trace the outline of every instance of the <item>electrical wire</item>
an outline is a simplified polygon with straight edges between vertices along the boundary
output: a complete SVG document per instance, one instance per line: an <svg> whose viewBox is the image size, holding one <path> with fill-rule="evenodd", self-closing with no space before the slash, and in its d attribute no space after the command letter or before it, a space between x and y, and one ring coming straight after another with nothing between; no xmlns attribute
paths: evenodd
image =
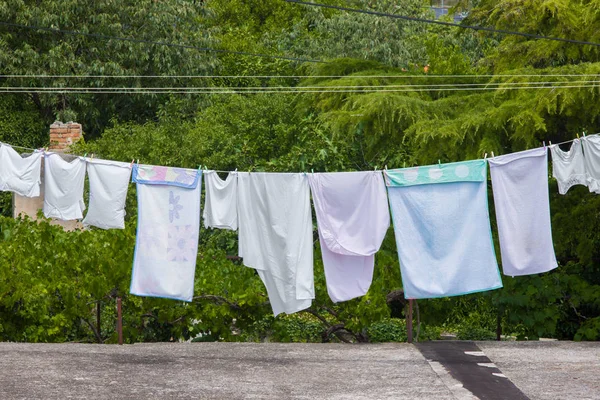
<svg viewBox="0 0 600 400"><path fill-rule="evenodd" d="M600 43L546 36L492 28L480 26L469 25L429 19L414 17L400 15L368 10L356 9L338 6L297 0L285 0L286 2L299 4L309 6L313 6L351 12L367 14L405 20L433 24L456 27L466 29L471 29L477 31L483 31L508 35L513 35L526 37L536 39L556 41L600 47Z"/></svg>
<svg viewBox="0 0 600 400"><path fill-rule="evenodd" d="M125 88L118 90L89 90L81 88L64 89L58 88L50 88L46 89L25 87L9 89L0 87L0 93L57 93L64 94L68 93L81 94L248 94L271 93L311 93L315 94L328 93L347 93L414 92L443 91L443 92L464 91L491 91L537 89L561 89L584 88L600 88L600 85L553 85L551 86L490 87L436 88L416 88L394 89L360 89L304 90L300 89L286 90L250 90L246 91L233 89L225 90L209 90L193 88L187 88L183 90L151 90L145 89L135 90L131 88Z"/></svg>
<svg viewBox="0 0 600 400"><path fill-rule="evenodd" d="M249 56L279 59L291 61L295 61L317 63L326 63L325 61L292 57L272 55L239 51L201 47L190 45L155 41L125 37L120 37L101 34L73 31L55 28L42 27L33 25L27 25L0 21L0 25L10 27L44 31L53 33L57 33L71 35L77 35L91 37L101 39L124 41L156 45L179 48L196 50L206 52L224 53Z"/></svg>
<svg viewBox="0 0 600 400"><path fill-rule="evenodd" d="M13 90L22 90L28 88L34 88L40 90L82 90L95 91L110 90L155 91L167 91L171 90L175 91L192 90L221 91L225 89L232 89L238 91L247 91L254 90L258 91L267 90L297 90L320 89L324 90L343 89L405 88L422 87L426 88L451 87L487 87L494 86L499 87L504 85L508 86L539 85L550 85L585 84L600 83L600 80L581 80L579 81L536 81L514 82L463 83L437 84L414 84L392 85L358 85L310 86L297 86L293 87L289 86L231 87L220 86L200 87L57 87L0 87L0 88Z"/></svg>
<svg viewBox="0 0 600 400"><path fill-rule="evenodd" d="M474 79L493 78L539 77L600 77L600 72L596 74L485 74L477 75L473 74L455 75L430 75L426 74L416 75L246 75L227 75L223 76L217 75L0 75L0 79L61 79L67 78L82 79L92 78L93 79L125 79L129 78L142 79L146 78L150 79L258 79L308 79L313 78L317 79L362 78L394 79L417 78L431 78L435 79L454 78L470 78Z"/></svg>

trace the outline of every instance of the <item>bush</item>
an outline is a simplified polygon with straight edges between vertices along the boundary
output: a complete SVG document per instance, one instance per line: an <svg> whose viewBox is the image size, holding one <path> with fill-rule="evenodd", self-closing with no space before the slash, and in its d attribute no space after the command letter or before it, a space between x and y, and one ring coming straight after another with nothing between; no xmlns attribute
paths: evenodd
<svg viewBox="0 0 600 400"><path fill-rule="evenodd" d="M370 341L374 343L389 342L406 342L408 339L407 335L406 322L404 319L391 318L387 318L380 321L373 323L367 330Z"/></svg>
<svg viewBox="0 0 600 400"><path fill-rule="evenodd" d="M496 340L496 334L489 330L481 327L467 326L463 326L465 327L460 327L457 333L457 339L462 340Z"/></svg>

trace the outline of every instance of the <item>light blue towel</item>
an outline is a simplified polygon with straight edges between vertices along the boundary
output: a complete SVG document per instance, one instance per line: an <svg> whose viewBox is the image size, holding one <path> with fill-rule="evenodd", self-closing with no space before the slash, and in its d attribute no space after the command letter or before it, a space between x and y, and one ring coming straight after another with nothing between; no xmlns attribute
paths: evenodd
<svg viewBox="0 0 600 400"><path fill-rule="evenodd" d="M386 178L405 295L407 299L433 298L459 295L501 288L502 284L492 241L487 200L487 169L485 160L463 162L386 171Z"/></svg>
<svg viewBox="0 0 600 400"><path fill-rule="evenodd" d="M200 223L200 209L201 171L196 170L135 164L132 173L132 181L137 183L138 207L138 221L135 251L130 292L135 295L168 298L192 302L194 289L194 281Z"/></svg>

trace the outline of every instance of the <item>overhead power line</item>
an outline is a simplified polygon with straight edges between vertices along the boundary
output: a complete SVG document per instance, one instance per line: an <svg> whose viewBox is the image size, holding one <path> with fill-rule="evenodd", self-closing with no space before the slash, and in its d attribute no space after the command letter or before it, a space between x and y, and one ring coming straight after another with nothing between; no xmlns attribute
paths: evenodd
<svg viewBox="0 0 600 400"><path fill-rule="evenodd" d="M540 81L506 82L468 83L415 84L385 85L346 85L316 86L251 86L247 87L225 86L199 86L177 87L87 87L78 86L76 87L56 86L30 87L23 86L19 87L5 86L0 89L15 90L34 89L42 91L71 90L86 90L92 92L106 90L155 91L179 91L194 90L217 91L227 90L246 91L255 90L253 91L298 90L318 89L322 90L345 89L384 89L407 88L427 88L433 90L442 87L500 87L505 86L558 85L579 84L593 84L600 83L600 80L571 80L567 81Z"/></svg>
<svg viewBox="0 0 600 400"><path fill-rule="evenodd" d="M75 75L71 74L65 75L30 74L18 75L0 75L0 79L77 79L125 79L129 78L142 79L251 79L307 79L311 78L316 79L340 79L344 78L367 79L371 78L376 79L405 79L412 78L439 79L450 78L455 79L466 78L470 79L499 78L515 78L538 77L550 78L557 77L600 77L600 72L595 74L484 74L478 75L474 74L434 75L425 74L415 75L405 75L401 74L395 75L227 75L223 76L219 75Z"/></svg>
<svg viewBox="0 0 600 400"><path fill-rule="evenodd" d="M499 29L473 25L468 25L450 22L407 16L376 11L350 8L298 0L285 0L286 2L299 4L308 6L312 6L339 10L344 11L380 16L411 21L448 26L451 26L466 29L471 29L477 31L485 31L500 34L521 36L536 39L556 41L600 47L600 43L553 37Z"/></svg>
<svg viewBox="0 0 600 400"><path fill-rule="evenodd" d="M590 88L600 89L600 85L596 84L584 84L582 85L551 85L529 86L489 87L459 87L450 88L446 87L424 88L377 89L306 89L300 88L298 89L288 88L284 90L274 90L267 88L264 90L239 90L239 88L222 88L219 90L206 90L206 88L181 88L184 90L175 90L170 88L166 90L140 88L139 90L128 88L91 90L84 88L46 88L16 87L10 88L4 87L0 87L0 93L49 93L98 94L235 94L284 93L365 93L398 92L416 92L439 91L447 92L464 91L491 91L514 90L543 89L553 89Z"/></svg>
<svg viewBox="0 0 600 400"><path fill-rule="evenodd" d="M190 45L141 39L126 37L120 37L94 33L90 33L53 28L43 27L32 25L27 25L0 21L0 25L9 27L43 31L47 32L91 37L101 39L124 41L164 46L178 48L190 49L205 52L223 53L259 57L278 59L293 61L317 63L326 63L325 61L309 59L291 57L239 51L201 47Z"/></svg>

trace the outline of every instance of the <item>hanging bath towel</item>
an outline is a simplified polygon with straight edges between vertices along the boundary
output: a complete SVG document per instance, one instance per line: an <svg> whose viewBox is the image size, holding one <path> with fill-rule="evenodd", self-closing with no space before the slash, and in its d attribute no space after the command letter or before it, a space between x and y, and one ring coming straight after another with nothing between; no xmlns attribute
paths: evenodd
<svg viewBox="0 0 600 400"><path fill-rule="evenodd" d="M346 301L366 294L372 281L374 266L374 255L379 249L390 224L389 211L385 184L381 172L371 171L367 172L319 173L308 175L317 217L318 229L328 292L331 299L335 302Z"/></svg>
<svg viewBox="0 0 600 400"><path fill-rule="evenodd" d="M499 156L489 159L500 244L503 270L505 275L514 276L535 274L549 271L557 267L557 263L553 247L551 228L549 202L547 148L539 148L531 150Z"/></svg>
<svg viewBox="0 0 600 400"><path fill-rule="evenodd" d="M582 185L587 186L587 181L584 156L581 143L579 139L575 139L572 144L570 150L567 152L562 151L558 145L550 146L552 157L553 176L557 180L558 184L559 193L564 195L573 185Z"/></svg>
<svg viewBox="0 0 600 400"><path fill-rule="evenodd" d="M239 254L246 266L256 269L267 290L274 316L284 312L290 314L310 307L314 296L312 221L309 184L305 174L291 173L256 173L238 172Z"/></svg>
<svg viewBox="0 0 600 400"><path fill-rule="evenodd" d="M83 212L85 208L83 197L86 168L86 163L83 158L78 157L70 162L65 161L60 154L53 153L45 153L44 176L44 202L43 209L44 215L48 218L55 218L63 220L73 220L83 218Z"/></svg>
<svg viewBox="0 0 600 400"><path fill-rule="evenodd" d="M588 186L590 192L600 193L600 136L596 135L588 136L581 139L584 153L584 158L586 174L586 179Z"/></svg>
<svg viewBox="0 0 600 400"><path fill-rule="evenodd" d="M237 230L238 224L237 201L237 172L231 172L224 181L222 180L215 171L204 171L205 189L205 206L203 212L204 227L209 228L217 228L222 229Z"/></svg>
<svg viewBox="0 0 600 400"><path fill-rule="evenodd" d="M41 168L42 152L37 151L27 157L23 158L11 147L2 143L0 146L0 191L10 191L25 197L35 197L40 196L41 172Z"/></svg>
<svg viewBox="0 0 600 400"><path fill-rule="evenodd" d="M133 165L132 181L136 183L138 202L138 224L132 276L131 293L136 295L176 299L191 302L193 297L195 271L200 223L200 215L201 171L197 170L145 165Z"/></svg>
<svg viewBox="0 0 600 400"><path fill-rule="evenodd" d="M87 167L90 189L88 211L82 223L86 226L93 226L104 229L124 229L125 205L131 172L131 164L113 161L93 159L89 159Z"/></svg>
<svg viewBox="0 0 600 400"><path fill-rule="evenodd" d="M485 160L463 162L386 171L388 191L405 295L406 299L419 299L461 295L501 288L502 284L492 240L487 200L487 171Z"/></svg>

